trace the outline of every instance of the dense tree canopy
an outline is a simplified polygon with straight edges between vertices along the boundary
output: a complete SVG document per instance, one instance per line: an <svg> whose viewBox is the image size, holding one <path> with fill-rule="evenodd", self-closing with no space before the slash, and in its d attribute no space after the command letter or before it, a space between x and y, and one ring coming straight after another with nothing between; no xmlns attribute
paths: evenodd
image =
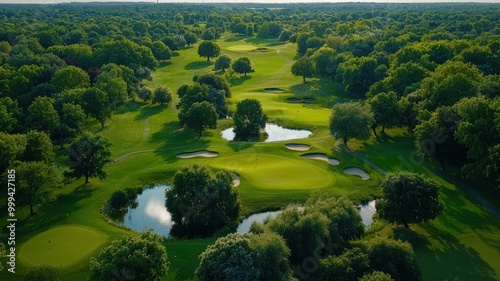
<svg viewBox="0 0 500 281"><path fill-rule="evenodd" d="M65 173L66 176L78 178L85 177L85 183L88 183L88 179L91 177L98 177L101 179L107 178L107 173L102 169L108 164L112 163L110 148L112 145L109 140L101 135L93 135L90 133L85 133L74 140L69 146L67 150L67 164L71 170Z"/></svg>
<svg viewBox="0 0 500 281"><path fill-rule="evenodd" d="M377 201L377 212L381 218L393 223L400 225L401 224L408 228L409 224L423 222L434 219L443 212L444 207L439 195L439 186L434 180L427 179L420 175L408 172L400 172L396 173L388 173L382 185L383 189L383 194L381 199Z"/></svg>
<svg viewBox="0 0 500 281"><path fill-rule="evenodd" d="M213 175L209 169L203 166L193 165L181 169L174 175L172 187L166 191L166 206L172 217L172 221L175 222L170 233L177 236L208 236L233 221L238 217L240 206L238 199L237 193L232 186L232 177L230 173L225 171L219 171Z"/></svg>
<svg viewBox="0 0 500 281"><path fill-rule="evenodd" d="M315 74L315 70L314 66L313 61L311 58L307 57L302 57L293 64L291 70L292 74L298 76L302 76L304 84L306 82L306 78L310 78L311 77Z"/></svg>
<svg viewBox="0 0 500 281"><path fill-rule="evenodd" d="M237 138L243 140L247 140L251 138L258 138L260 134L260 130L265 127L265 124L268 119L267 115L263 113L261 105L259 101L254 99L246 99L237 103L236 107L236 111L233 117L234 122L235 126L234 131Z"/></svg>
<svg viewBox="0 0 500 281"><path fill-rule="evenodd" d="M199 44L198 49L198 55L202 57L206 57L208 62L209 60L210 62L210 58L219 56L220 52L220 48L216 43L209 41L204 41Z"/></svg>
<svg viewBox="0 0 500 281"><path fill-rule="evenodd" d="M113 240L110 245L102 249L98 256L90 258L90 279L98 281L106 281L118 278L134 279L148 281L155 281L166 275L169 267L166 250L161 236L148 232L144 232L137 236L125 236L120 239Z"/></svg>
<svg viewBox="0 0 500 281"><path fill-rule="evenodd" d="M343 140L344 145L347 145L347 141L351 138L362 139L368 139L370 136L370 128L375 121L371 109L368 107L356 102L350 102L346 103L335 104L332 109L332 114L330 118L330 130L332 135L337 138Z"/></svg>
<svg viewBox="0 0 500 281"><path fill-rule="evenodd" d="M217 123L217 113L213 105L206 101L201 102L197 102L192 105L188 110L186 116L186 125L191 128L198 132L200 138L203 131L210 128L215 130Z"/></svg>

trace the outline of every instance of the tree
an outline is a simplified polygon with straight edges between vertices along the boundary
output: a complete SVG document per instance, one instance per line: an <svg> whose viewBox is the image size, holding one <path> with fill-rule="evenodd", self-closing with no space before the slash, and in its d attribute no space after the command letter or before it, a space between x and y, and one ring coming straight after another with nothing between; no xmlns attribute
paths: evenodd
<svg viewBox="0 0 500 281"><path fill-rule="evenodd" d="M80 105L76 104L68 103L63 103L60 116L60 121L58 129L59 133L59 142L62 150L63 146L65 137L69 137L73 138L82 131L83 126L86 119L86 115L84 111Z"/></svg>
<svg viewBox="0 0 500 281"><path fill-rule="evenodd" d="M0 98L0 120L3 120L0 124L0 132L10 133L17 129L19 121L21 117L21 109L18 105L17 101L12 99L9 97Z"/></svg>
<svg viewBox="0 0 500 281"><path fill-rule="evenodd" d="M86 113L99 121L101 125L101 128L104 128L106 119L110 117L112 113L112 111L108 97L107 93L97 88L93 87L85 91L82 96L83 102L83 108Z"/></svg>
<svg viewBox="0 0 500 281"><path fill-rule="evenodd" d="M58 170L54 167L48 164L41 162L20 162L13 168L16 172L17 190L18 197L16 203L22 206L29 206L30 210L30 215L34 214L33 208L38 205L54 199L54 189L58 188L62 186L62 178Z"/></svg>
<svg viewBox="0 0 500 281"><path fill-rule="evenodd" d="M403 242L399 240L395 240L386 238L379 237L370 240L365 244L367 255L368 253L371 268L376 271L380 271L389 274L395 281L416 281L421 280L421 275L412 246L407 242ZM377 203L377 212L379 207Z"/></svg>
<svg viewBox="0 0 500 281"><path fill-rule="evenodd" d="M94 135L87 132L73 141L68 148L67 153L67 163L71 171L65 172L66 176L78 178L85 177L85 183L88 183L89 177L98 177L101 179L105 179L107 175L103 168L108 164L112 163L110 148L112 145L109 140L101 135Z"/></svg>
<svg viewBox="0 0 500 281"><path fill-rule="evenodd" d="M246 99L237 103L236 107L236 111L233 117L233 119L235 126L234 131L237 138L243 140L247 140L251 138L258 138L260 134L260 129L265 128L266 122L268 119L267 115L263 113L261 105L259 101L255 99Z"/></svg>
<svg viewBox="0 0 500 281"><path fill-rule="evenodd" d="M17 134L13 135L0 132L0 174L3 174L4 171L12 166L16 160L22 159L26 146L27 141L25 135Z"/></svg>
<svg viewBox="0 0 500 281"><path fill-rule="evenodd" d="M78 67L74 66L68 66L55 72L54 76L51 80L51 84L54 85L55 89L59 92L72 89L79 88L88 88L90 85L90 79L88 74L82 69Z"/></svg>
<svg viewBox="0 0 500 281"><path fill-rule="evenodd" d="M242 57L233 62L232 67L233 70L237 73L243 73L245 77L248 72L254 72L254 71L251 66L251 63L248 57Z"/></svg>
<svg viewBox="0 0 500 281"><path fill-rule="evenodd" d="M39 265L37 266L33 266L28 268L25 275L23 279L25 281L56 281L60 280L59 278L60 272L59 268L49 265Z"/></svg>
<svg viewBox="0 0 500 281"><path fill-rule="evenodd" d="M210 61L210 58L219 56L220 52L220 48L216 43L209 41L202 41L198 47L198 55L201 57L205 57L207 58L207 62Z"/></svg>
<svg viewBox="0 0 500 281"><path fill-rule="evenodd" d="M278 234L283 237L291 251L290 259L291 263L297 265L302 263L306 258L316 256L322 248L324 239L328 236L328 218L324 215L318 212L311 212L307 213L300 210L295 206L291 206L284 210L275 218L268 221L265 225L268 229Z"/></svg>
<svg viewBox="0 0 500 281"><path fill-rule="evenodd" d="M184 37L186 41L186 44L189 46L196 43L198 39L199 38L195 35L197 34L191 33L187 33L189 34L185 34Z"/></svg>
<svg viewBox="0 0 500 281"><path fill-rule="evenodd" d="M240 206L236 192L232 187L232 177L230 173L226 171L219 171L213 176L208 168L197 165L181 168L174 176L172 187L166 191L166 206L171 214L174 223L171 233L177 236L208 236L233 221L238 217Z"/></svg>
<svg viewBox="0 0 500 281"><path fill-rule="evenodd" d="M123 78L107 73L103 73L97 77L97 81L94 85L95 88L99 89L107 94L107 98L111 111L114 111L120 107L126 104L128 97L127 84Z"/></svg>
<svg viewBox="0 0 500 281"><path fill-rule="evenodd" d="M351 58L339 64L338 68L339 68L342 74L342 82L348 92L352 95L364 96L368 91L371 85L385 76L385 73L381 73L384 75L378 75L378 71L377 60L371 57L351 57Z"/></svg>
<svg viewBox="0 0 500 281"><path fill-rule="evenodd" d="M153 42L151 46L151 50L154 56L157 60L167 60L171 58L172 54L172 52L168 46L163 43L163 42L158 40L158 41Z"/></svg>
<svg viewBox="0 0 500 281"><path fill-rule="evenodd" d="M224 72L225 69L230 67L231 63L231 59L228 55L224 54L222 54L216 59L214 67L215 70L221 70Z"/></svg>
<svg viewBox="0 0 500 281"><path fill-rule="evenodd" d="M186 119L186 123L189 128L196 130L199 134L198 138L200 138L203 131L209 128L215 129L217 124L217 114L215 109L213 105L206 101L202 101L204 102L195 103L188 109Z"/></svg>
<svg viewBox="0 0 500 281"><path fill-rule="evenodd" d="M375 271L369 274L365 274L361 279L360 277L359 281L394 281L394 279L392 279L391 275L388 274L380 271Z"/></svg>
<svg viewBox="0 0 500 281"><path fill-rule="evenodd" d="M357 102L349 102L347 103L343 103L335 104L332 109L332 114L330 118L330 130L332 135L336 138L342 139L346 147L348 139L353 138L364 140L370 138L370 128L374 122L374 118L370 108Z"/></svg>
<svg viewBox="0 0 500 281"><path fill-rule="evenodd" d="M46 163L50 163L54 159L55 155L53 151L53 146L51 141L49 135L43 132L33 131L29 131L26 135L26 147L22 157L23 161L40 161Z"/></svg>
<svg viewBox="0 0 500 281"><path fill-rule="evenodd" d="M439 185L434 181L430 179L426 179L422 176L414 173L406 172L400 172L396 173L388 173L382 185L383 191L382 199L377 200L377 212L381 218L398 225L401 224L408 228L410 223L416 223L423 222L434 219L440 215L443 211L444 207L439 195Z"/></svg>
<svg viewBox="0 0 500 281"><path fill-rule="evenodd" d="M327 46L324 46L320 48L315 52L314 53L311 58L314 61L315 71L313 71L319 75L326 77L332 77L331 67L330 66L335 57L336 53L335 50ZM309 66L306 67L309 68Z"/></svg>
<svg viewBox="0 0 500 281"><path fill-rule="evenodd" d="M97 258L93 257L90 260L90 275L89 280L102 281L106 281L116 279L153 281L157 280L166 275L169 267L166 250L161 236L147 232L143 232L138 236L131 237L127 236L112 241L110 245L101 250Z"/></svg>
<svg viewBox="0 0 500 281"><path fill-rule="evenodd" d="M342 281L358 281L364 275L370 271L370 264L368 255L359 248L347 249L343 254L336 256L330 256L321 260L318 268L319 274L318 280L323 281L335 280Z"/></svg>
<svg viewBox="0 0 500 281"><path fill-rule="evenodd" d="M342 197L336 198L320 192L314 192L308 199L305 205L305 210L311 212L319 212L323 214L328 218L329 222L328 224L329 236L331 240L342 245L347 245L349 241L359 238L364 234L365 227L359 213L355 208L353 203L346 197Z"/></svg>
<svg viewBox="0 0 500 281"><path fill-rule="evenodd" d="M142 86L139 91L139 98L140 98L145 102L152 100L153 96L152 89L146 86Z"/></svg>
<svg viewBox="0 0 500 281"><path fill-rule="evenodd" d="M250 281L254 280L263 281L270 280L283 281L291 279L291 271L288 262L289 251L283 239L276 234L269 232L259 234L230 234L224 237L218 238L214 244L209 246L200 256L200 264L195 273L200 281L217 280L223 281L238 280L246 280Z"/></svg>
<svg viewBox="0 0 500 281"><path fill-rule="evenodd" d="M306 57L305 56L293 63L291 70L293 75L298 76L302 76L304 84L306 82L306 78L310 78L311 77L315 74L315 70L312 58Z"/></svg>
<svg viewBox="0 0 500 281"><path fill-rule="evenodd" d="M398 125L400 119L400 115L401 111L398 103L398 99L397 95L393 92L387 93L380 93L371 98L369 102L373 113L375 122L372 127L374 133L377 137L376 130L376 126L382 126L382 133L385 134L385 128Z"/></svg>
<svg viewBox="0 0 500 281"><path fill-rule="evenodd" d="M215 73L205 73L207 74L198 75L193 78L193 81L196 82L210 86L218 90L222 90L225 91L225 95L226 97L230 97L231 96L231 92L230 87L226 80L222 77L214 74Z"/></svg>
<svg viewBox="0 0 500 281"><path fill-rule="evenodd" d="M140 67L145 67L149 69L156 69L158 62L149 47L139 45L127 39L122 39L120 40L109 40L95 45L94 59L97 65L104 65L109 63L113 63L120 65L128 66L136 70Z"/></svg>
<svg viewBox="0 0 500 281"><path fill-rule="evenodd" d="M162 85L157 87L156 87L153 92L153 98L152 102L153 104L157 103L161 103L159 104L162 105L165 103L169 104L168 103L172 100L172 93L170 89L167 87Z"/></svg>
<svg viewBox="0 0 500 281"><path fill-rule="evenodd" d="M54 99L47 97L37 97L29 107L28 110L28 115L26 119L26 123L29 124L30 129L47 132L50 136L53 134L59 122L59 116L57 112L54 107Z"/></svg>
<svg viewBox="0 0 500 281"><path fill-rule="evenodd" d="M2 257L2 259L5 255L6 254L5 250L5 246L1 241L0 244L0 257ZM0 263L0 271L3 271L3 263Z"/></svg>

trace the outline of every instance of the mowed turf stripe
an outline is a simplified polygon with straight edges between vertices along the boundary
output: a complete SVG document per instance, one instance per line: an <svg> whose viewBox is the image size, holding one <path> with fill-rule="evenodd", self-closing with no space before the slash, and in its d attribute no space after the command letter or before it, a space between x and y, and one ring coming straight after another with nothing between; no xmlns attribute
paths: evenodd
<svg viewBox="0 0 500 281"><path fill-rule="evenodd" d="M59 267L67 267L79 263L86 262L92 252L103 245L107 240L107 236L99 231L95 229L84 226L76 225L67 225L50 229L28 240L20 249L18 259L23 263L30 266L35 265L46 264Z"/></svg>

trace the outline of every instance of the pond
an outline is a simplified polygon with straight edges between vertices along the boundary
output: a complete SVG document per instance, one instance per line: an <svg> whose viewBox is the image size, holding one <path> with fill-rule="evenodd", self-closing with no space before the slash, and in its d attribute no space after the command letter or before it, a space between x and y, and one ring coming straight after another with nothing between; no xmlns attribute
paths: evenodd
<svg viewBox="0 0 500 281"><path fill-rule="evenodd" d="M172 224L170 213L167 210L165 204L165 190L169 188L169 185L157 185L148 189L144 189L142 193L137 196L137 207L135 208L129 207L122 220L111 220L117 224L126 227L138 232L145 231L151 228L153 232L164 237L169 237Z"/></svg>
<svg viewBox="0 0 500 281"><path fill-rule="evenodd" d="M265 130L267 134L267 139L263 142L271 142L287 140L300 139L309 138L312 134L312 132L307 130L302 130L288 129L275 124L270 123L266 123ZM221 132L223 139L230 141L234 140L235 134L233 131L234 126Z"/></svg>
<svg viewBox="0 0 500 281"><path fill-rule="evenodd" d="M255 221L262 224L267 217L274 218L282 211L280 210L276 211L271 211L254 214L243 220L239 225L237 229L237 233L245 233L249 231L251 224ZM370 227L373 220L372 218L376 211L375 204L375 200L371 200L366 205L356 206L359 211L363 222L366 228Z"/></svg>

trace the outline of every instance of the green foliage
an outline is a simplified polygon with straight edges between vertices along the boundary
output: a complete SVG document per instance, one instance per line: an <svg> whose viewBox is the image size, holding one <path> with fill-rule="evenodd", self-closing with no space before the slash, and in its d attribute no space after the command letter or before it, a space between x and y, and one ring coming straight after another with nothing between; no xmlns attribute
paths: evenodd
<svg viewBox="0 0 500 281"><path fill-rule="evenodd" d="M291 280L291 270L287 259L290 251L281 237L274 233L267 232L259 234L230 234L224 237L219 238L214 244L209 246L200 256L200 264L196 271L196 275L200 281L207 280L257 280L259 281L272 280L280 281Z"/></svg>
<svg viewBox="0 0 500 281"><path fill-rule="evenodd" d="M212 176L209 169L203 166L193 165L178 170L174 176L172 187L166 191L166 206L172 216L172 220L174 224L171 231L171 235L192 237L199 236L208 236L232 222L238 217L240 208L237 192L232 187L232 177L230 173L226 171L219 171Z"/></svg>
<svg viewBox="0 0 500 281"><path fill-rule="evenodd" d="M0 244L0 258L4 258L6 254L5 247L5 246L1 241ZM3 263L0 263L0 271L4 270L3 269Z"/></svg>
<svg viewBox="0 0 500 281"><path fill-rule="evenodd" d="M304 84L306 81L306 77L308 78L312 77L315 73L315 67L314 69L313 59L304 56L295 62L292 66L291 71L293 75L298 76L302 76Z"/></svg>
<svg viewBox="0 0 500 281"><path fill-rule="evenodd" d="M153 93L152 89L146 86L142 86L139 91L138 96L145 102L152 100L153 96Z"/></svg>
<svg viewBox="0 0 500 281"><path fill-rule="evenodd" d="M60 172L54 167L49 164L41 162L20 162L13 168L16 172L17 190L17 204L21 206L30 206L30 215L34 214L33 208L38 205L53 200L54 198L54 189L58 188L62 186L62 178Z"/></svg>
<svg viewBox="0 0 500 281"><path fill-rule="evenodd" d="M74 66L68 66L55 72L54 76L51 80L51 84L55 87L56 91L61 92L67 90L78 88L88 88L90 85L90 79L88 74L82 69L78 67Z"/></svg>
<svg viewBox="0 0 500 281"><path fill-rule="evenodd" d="M314 73L318 73L316 74L326 77L333 77L332 69L333 71L332 63L334 59L336 54L335 50L327 46L324 46L315 51L311 57L314 63L315 68ZM292 74L293 72L293 67L292 69Z"/></svg>
<svg viewBox="0 0 500 281"><path fill-rule="evenodd" d="M421 272L418 266L412 246L407 242L401 242L403 241L379 237L369 240L365 245L369 258L371 268L376 271L380 271L388 274L396 281L416 281L421 280Z"/></svg>
<svg viewBox="0 0 500 281"><path fill-rule="evenodd" d="M96 135L86 132L71 143L67 150L67 163L71 171L65 172L66 176L78 178L85 177L85 183L88 183L89 177L98 177L101 179L106 179L107 173L102 169L107 165L112 163L110 148L112 145L109 140L101 135Z"/></svg>
<svg viewBox="0 0 500 281"><path fill-rule="evenodd" d="M53 146L51 141L49 135L43 132L33 131L29 131L26 135L26 147L22 157L23 161L38 161L43 162L48 164L52 162L55 156L53 150Z"/></svg>
<svg viewBox="0 0 500 281"><path fill-rule="evenodd" d="M215 70L221 70L224 72L227 67L228 69L231 65L231 60L230 56L226 55L227 54L222 54L216 59L214 67Z"/></svg>
<svg viewBox="0 0 500 281"><path fill-rule="evenodd" d="M199 133L199 137L201 137L202 132L208 128L215 129L217 124L217 113L213 105L206 101L201 102L197 102L190 106L186 114L186 123L188 127L193 129Z"/></svg>
<svg viewBox="0 0 500 281"><path fill-rule="evenodd" d="M108 281L116 278L133 279L148 281L155 281L166 275L169 267L166 250L163 244L163 240L159 235L148 232L142 232L139 236L127 237L125 236L118 240L112 241L110 245L101 250L97 258L93 257L90 260L90 273L89 280L102 281Z"/></svg>
<svg viewBox="0 0 500 281"><path fill-rule="evenodd" d="M243 73L245 77L247 73L254 72L254 69L252 69L251 64L251 63L248 57L241 57L234 61L232 65L232 69L237 73Z"/></svg>
<svg viewBox="0 0 500 281"><path fill-rule="evenodd" d="M216 43L209 41L202 41L198 47L198 55L201 57L206 57L208 62L209 60L210 62L210 58L219 56L220 52L220 48Z"/></svg>
<svg viewBox="0 0 500 281"><path fill-rule="evenodd" d="M60 116L60 121L58 129L60 136L60 144L62 147L64 137L74 137L81 132L82 128L83 128L86 117L85 113L81 106L77 104L67 103L63 103Z"/></svg>
<svg viewBox="0 0 500 281"><path fill-rule="evenodd" d="M12 135L10 134L6 134L0 131L0 173L2 173L12 165L17 160L21 160L25 150L27 142L25 135L17 134Z"/></svg>
<svg viewBox="0 0 500 281"><path fill-rule="evenodd" d="M370 86L375 82L381 78L376 71L377 67L377 62L374 58L368 57L354 57L350 59L339 64L338 68L339 67L342 74L342 82L348 92L352 95L356 95L363 96L368 92Z"/></svg>
<svg viewBox="0 0 500 281"><path fill-rule="evenodd" d="M110 117L112 113L112 111L109 99L107 93L97 88L93 87L83 92L82 98L83 102L83 108L86 113L96 119L100 122L102 128L104 128L105 123L106 119Z"/></svg>
<svg viewBox="0 0 500 281"><path fill-rule="evenodd" d="M161 60L167 60L171 58L172 54L172 52L169 47L165 45L162 41L154 41L151 46L151 50L155 58L160 61Z"/></svg>
<svg viewBox="0 0 500 281"><path fill-rule="evenodd" d="M154 56L150 48L139 45L127 39L123 39L121 40L109 40L105 42L97 44L95 47L94 55L94 59L97 65L104 65L110 63L114 63L118 65L125 65L137 70L139 66L146 67L150 69L156 69L158 62Z"/></svg>
<svg viewBox="0 0 500 281"><path fill-rule="evenodd" d="M375 271L369 274L365 274L361 279L360 277L359 281L394 281L394 279L392 279L391 275L388 274L380 271Z"/></svg>
<svg viewBox="0 0 500 281"><path fill-rule="evenodd" d="M265 127L265 124L268 119L267 115L263 113L261 105L259 101L254 99L246 99L237 103L236 107L236 111L234 114L233 119L235 126L234 131L237 139L246 140L253 138L258 138L260 134L260 129Z"/></svg>
<svg viewBox="0 0 500 281"><path fill-rule="evenodd" d="M24 276L23 280L26 281L57 281L61 279L59 277L60 273L60 269L56 267L49 265L36 265L38 266L33 266L28 268L25 275Z"/></svg>
<svg viewBox="0 0 500 281"><path fill-rule="evenodd" d="M83 44L72 44L74 45L65 46L59 45L48 48L47 51L53 53L63 60L66 64L75 66L85 70L91 67L93 62L93 54L91 46Z"/></svg>
<svg viewBox="0 0 500 281"><path fill-rule="evenodd" d="M307 213L300 210L295 206L291 206L281 212L275 219L268 221L265 225L268 229L278 234L283 237L291 251L290 260L292 264L299 265L307 258L314 257L319 254L323 245L323 241L328 235L328 225L329 221L326 216L318 212Z"/></svg>
<svg viewBox="0 0 500 281"><path fill-rule="evenodd" d="M0 98L0 118L2 121L0 124L0 132L10 133L16 129L17 129L21 115L22 110L19 107L17 101L12 99L9 97Z"/></svg>
<svg viewBox="0 0 500 281"><path fill-rule="evenodd" d="M377 212L381 218L398 225L401 224L408 228L410 223L416 223L423 222L434 219L440 215L444 211L444 206L439 195L439 185L434 181L430 179L426 179L422 176L414 173L406 172L399 172L397 173L388 173L382 185L383 189L383 193L382 198L377 201Z"/></svg>
<svg viewBox="0 0 500 281"><path fill-rule="evenodd" d="M226 80L221 76L216 75L212 73L206 73L204 74L198 75L193 78L193 81L202 84L213 87L214 89L221 90L225 91L225 96L229 98L230 96L231 98L231 91L229 86Z"/></svg>
<svg viewBox="0 0 500 281"><path fill-rule="evenodd" d="M335 138L342 139L346 146L348 139L353 138L364 140L369 138L371 134L370 129L375 120L372 112L369 107L357 102L350 102L333 105L332 114L330 118L330 129L331 133Z"/></svg>
<svg viewBox="0 0 500 281"><path fill-rule="evenodd" d="M376 136L375 128L378 126L382 126L382 133L385 133L385 127L394 127L399 125L401 110L398 103L398 98L395 92L391 92L387 93L379 93L369 100L370 105L374 116L375 122L372 127Z"/></svg>
<svg viewBox="0 0 500 281"><path fill-rule="evenodd" d="M323 281L333 280L344 281L358 281L364 275L370 271L370 263L368 255L359 248L354 248L345 251L341 256L330 256L320 261L318 272L319 277L318 280Z"/></svg>
<svg viewBox="0 0 500 281"><path fill-rule="evenodd" d="M338 244L347 245L349 241L359 238L364 234L365 227L359 213L355 208L353 203L346 197L335 198L324 193L314 192L308 199L305 206L305 211L319 212L325 215L329 221L328 225L329 237L332 242Z"/></svg>
<svg viewBox="0 0 500 281"><path fill-rule="evenodd" d="M153 92L153 98L152 102L153 104L157 103L161 103L159 104L162 105L165 103L169 104L168 103L172 100L172 91L167 87L162 85L155 88Z"/></svg>
<svg viewBox="0 0 500 281"><path fill-rule="evenodd" d="M57 112L54 107L54 99L47 97L37 97L28 109L28 115L26 119L27 124L29 124L29 128L34 130L46 132L50 135L52 135L56 129L59 122L59 116Z"/></svg>
<svg viewBox="0 0 500 281"><path fill-rule="evenodd" d="M485 178L492 181L496 184L500 184L500 168L498 155L500 151L500 100L497 98L493 100L482 97L461 99L454 107L460 119L454 135L456 140L466 148L468 158L474 161L466 165L463 170L468 177L475 178Z"/></svg>

